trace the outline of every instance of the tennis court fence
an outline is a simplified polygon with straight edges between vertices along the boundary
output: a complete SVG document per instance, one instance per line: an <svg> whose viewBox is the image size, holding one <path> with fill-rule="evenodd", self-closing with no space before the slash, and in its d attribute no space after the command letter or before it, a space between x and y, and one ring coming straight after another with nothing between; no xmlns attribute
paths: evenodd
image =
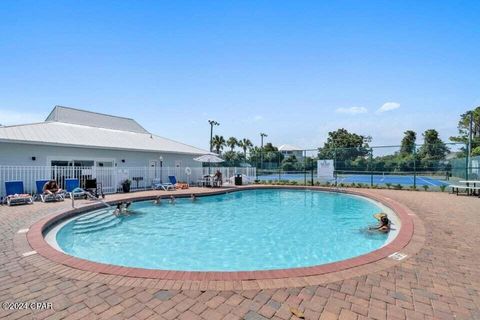
<svg viewBox="0 0 480 320"><path fill-rule="evenodd" d="M315 148L311 149L282 151L266 150L261 154L250 154L249 164L257 169L257 181L265 183L278 183L308 185L326 185L384 187L402 189L412 188L431 190L444 190L448 185L457 183L463 180L480 180L480 156L468 157L465 144L452 143L437 145L412 145L408 150L403 146L388 146L372 147L368 146L351 148ZM319 172L318 161L331 163L332 168L330 174Z"/></svg>

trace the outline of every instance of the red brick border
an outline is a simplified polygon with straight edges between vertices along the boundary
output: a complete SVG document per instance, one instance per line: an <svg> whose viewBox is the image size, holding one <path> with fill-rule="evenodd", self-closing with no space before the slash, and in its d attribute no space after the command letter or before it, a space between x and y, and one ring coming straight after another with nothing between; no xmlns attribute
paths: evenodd
<svg viewBox="0 0 480 320"><path fill-rule="evenodd" d="M364 255L332 263L317 266L287 269L235 272L196 272L148 269L125 267L94 262L67 255L51 247L44 239L44 231L51 226L61 221L102 206L100 204L90 205L77 209L59 211L38 221L31 226L27 236L29 244L37 253L50 260L76 269L104 274L143 278L170 280L181 280L204 281L218 280L223 281L256 280L277 279L323 275L348 269L372 263L383 259L407 246L413 235L414 227L411 210L399 203L389 198L373 194L365 190L361 191L348 190L340 192L366 197L379 202L393 210L401 221L401 226L399 233L393 241L381 248ZM216 192L195 193L199 195L211 195L237 191L265 188L281 188L314 190L339 192L341 191L318 187L304 187L254 186L220 190ZM132 196L127 199L138 201L154 199L150 196L138 197ZM110 202L114 203L120 200Z"/></svg>

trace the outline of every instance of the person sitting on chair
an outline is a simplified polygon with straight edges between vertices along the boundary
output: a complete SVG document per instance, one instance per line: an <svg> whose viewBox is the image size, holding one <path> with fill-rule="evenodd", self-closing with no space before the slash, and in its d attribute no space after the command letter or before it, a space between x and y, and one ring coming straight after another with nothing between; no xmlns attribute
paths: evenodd
<svg viewBox="0 0 480 320"><path fill-rule="evenodd" d="M56 195L62 192L62 189L60 188L55 180L50 180L44 185L43 189L43 193L52 195Z"/></svg>
<svg viewBox="0 0 480 320"><path fill-rule="evenodd" d="M217 171L214 176L214 180L217 184L217 186L222 186L222 174L220 170L217 170Z"/></svg>

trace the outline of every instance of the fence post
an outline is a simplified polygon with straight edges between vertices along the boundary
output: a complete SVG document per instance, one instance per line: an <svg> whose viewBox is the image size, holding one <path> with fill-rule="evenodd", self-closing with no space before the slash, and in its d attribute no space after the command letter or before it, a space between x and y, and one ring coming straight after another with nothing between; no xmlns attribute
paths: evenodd
<svg viewBox="0 0 480 320"><path fill-rule="evenodd" d="M338 183L338 171L336 170L337 156L336 147L334 147L334 171L335 183L335 187L337 187Z"/></svg>
<svg viewBox="0 0 480 320"><path fill-rule="evenodd" d="M468 182L469 176L469 170L470 156L468 150L467 153L465 160L466 158L465 171L465 180L467 180ZM469 147L467 143L466 146L467 151Z"/></svg>
<svg viewBox="0 0 480 320"><path fill-rule="evenodd" d="M373 172L372 168L373 160L373 148L370 149L369 162L368 166L370 170L371 180L370 178L371 182L370 180L371 184L371 187L373 187Z"/></svg>
<svg viewBox="0 0 480 320"><path fill-rule="evenodd" d="M311 186L315 185L314 184L314 161L312 157L311 159Z"/></svg>
<svg viewBox="0 0 480 320"><path fill-rule="evenodd" d="M306 187L307 183L307 178L306 163L306 150L304 150L303 153L304 157L303 155L304 164L303 162L304 168L304 184Z"/></svg>
<svg viewBox="0 0 480 320"><path fill-rule="evenodd" d="M414 189L416 189L416 181L417 177L416 168L416 145L414 145L413 154L413 158L414 174Z"/></svg>

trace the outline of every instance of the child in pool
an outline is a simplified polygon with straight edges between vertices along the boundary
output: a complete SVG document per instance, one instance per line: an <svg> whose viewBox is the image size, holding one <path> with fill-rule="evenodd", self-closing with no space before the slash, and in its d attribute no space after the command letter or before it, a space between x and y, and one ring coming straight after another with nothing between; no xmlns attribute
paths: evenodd
<svg viewBox="0 0 480 320"><path fill-rule="evenodd" d="M129 215L127 214L131 211L128 210L129 206L130 208L131 202L120 202L122 203L118 203L116 209L115 208L114 213L116 216L125 215Z"/></svg>
<svg viewBox="0 0 480 320"><path fill-rule="evenodd" d="M153 204L160 205L161 203L161 197L159 196L157 196L153 202Z"/></svg>

